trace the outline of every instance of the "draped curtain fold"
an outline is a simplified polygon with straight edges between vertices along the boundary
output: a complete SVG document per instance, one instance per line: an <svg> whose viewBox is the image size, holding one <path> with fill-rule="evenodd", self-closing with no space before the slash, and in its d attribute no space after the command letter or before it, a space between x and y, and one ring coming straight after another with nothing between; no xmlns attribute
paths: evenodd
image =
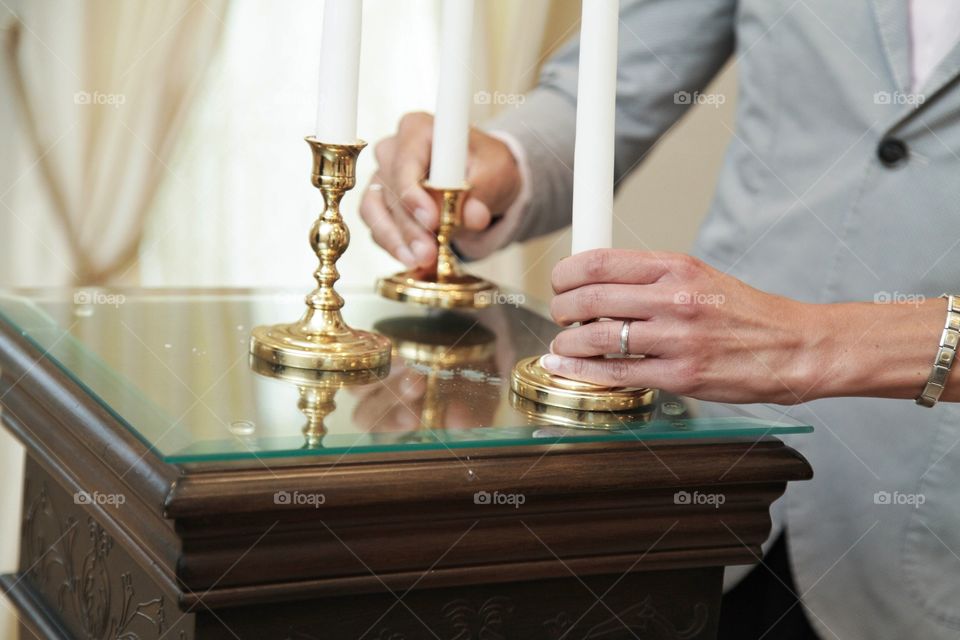
<svg viewBox="0 0 960 640"><path fill-rule="evenodd" d="M44 200L49 209L49 227L34 237L21 233L16 240L50 240L30 248L42 254L53 242L61 242L67 253L55 256L72 283L100 284L116 280L130 280L145 222L160 183L167 177L170 155L196 91L222 36L227 0L168 0L164 2L89 0L82 2L24 2L8 20L3 50L7 65L5 93L15 102L14 125L22 135L30 181L15 177L3 190L34 189L33 194L17 194L16 201ZM5 282L21 284L48 283L55 278L17 268L17 262L6 262ZM7 200L8 216L20 215ZM33 267L35 262L29 259L19 263Z"/></svg>

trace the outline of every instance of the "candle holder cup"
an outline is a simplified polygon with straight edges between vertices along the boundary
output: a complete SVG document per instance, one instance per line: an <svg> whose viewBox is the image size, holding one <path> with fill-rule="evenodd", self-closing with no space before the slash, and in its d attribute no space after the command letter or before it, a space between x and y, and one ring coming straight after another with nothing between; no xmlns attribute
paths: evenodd
<svg viewBox="0 0 960 640"><path fill-rule="evenodd" d="M254 327L250 340L250 353L258 358L280 366L327 371L353 371L389 367L392 343L386 337L372 332L353 329L344 322L341 311L345 301L333 288L340 275L335 264L349 246L349 231L340 212L340 202L345 192L353 188L356 182L356 160L366 143L360 140L350 144L330 144L308 137L313 159L312 184L320 190L324 201L324 209L311 228L309 241L320 262L314 274L318 286L305 299L307 310L298 322Z"/></svg>
<svg viewBox="0 0 960 640"><path fill-rule="evenodd" d="M469 189L468 184L455 188L443 188L424 183L425 189L436 199L440 213L440 222L437 233L438 253L437 263L432 268L402 272L378 281L377 290L380 295L390 299L443 308L481 308L489 306L495 301L497 289L495 285L485 280L465 273L451 247L452 235L462 222L462 207Z"/></svg>

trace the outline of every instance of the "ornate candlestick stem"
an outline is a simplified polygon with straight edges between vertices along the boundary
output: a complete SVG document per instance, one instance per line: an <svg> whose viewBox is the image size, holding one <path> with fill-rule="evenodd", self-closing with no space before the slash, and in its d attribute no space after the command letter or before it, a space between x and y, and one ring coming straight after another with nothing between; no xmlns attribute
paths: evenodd
<svg viewBox="0 0 960 640"><path fill-rule="evenodd" d="M433 269L403 272L378 281L377 290L383 296L391 299L444 308L484 308L495 301L496 286L487 281L465 273L451 247L451 237L461 223L463 203L469 191L469 185L453 188L441 188L425 183L424 187L436 199L440 213L440 222L437 233L438 251L437 263Z"/></svg>
<svg viewBox="0 0 960 640"><path fill-rule="evenodd" d="M310 243L320 263L314 274L318 286L305 299L307 309L301 319L295 323L256 327L251 334L250 351L254 356L282 366L331 371L343 371L378 368L389 365L391 344L388 339L378 334L352 329L343 321L341 310L345 301L333 288L340 275L335 265L349 245L349 232L340 212L340 202L345 192L356 186L356 159L366 144L361 141L351 144L331 144L307 137L313 156L312 184L320 190L324 201L324 209L310 230Z"/></svg>

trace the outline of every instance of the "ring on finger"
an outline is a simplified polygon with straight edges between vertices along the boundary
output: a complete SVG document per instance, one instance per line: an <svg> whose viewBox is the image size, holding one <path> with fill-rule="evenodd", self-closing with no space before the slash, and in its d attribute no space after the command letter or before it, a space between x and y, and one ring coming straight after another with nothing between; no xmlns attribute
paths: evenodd
<svg viewBox="0 0 960 640"><path fill-rule="evenodd" d="M620 331L619 344L620 354L623 356L629 356L629 338L631 321L627 320L624 320Z"/></svg>

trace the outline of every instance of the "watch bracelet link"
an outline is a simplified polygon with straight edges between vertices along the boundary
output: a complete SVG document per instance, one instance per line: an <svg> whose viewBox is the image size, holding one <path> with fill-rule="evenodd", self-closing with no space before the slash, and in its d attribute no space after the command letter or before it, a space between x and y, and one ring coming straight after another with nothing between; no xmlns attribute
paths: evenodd
<svg viewBox="0 0 960 640"><path fill-rule="evenodd" d="M947 298L947 310L945 323L932 369L927 381L921 393L916 399L916 403L925 407L932 407L939 401L947 382L960 342L960 298L953 295L944 294L940 297Z"/></svg>

